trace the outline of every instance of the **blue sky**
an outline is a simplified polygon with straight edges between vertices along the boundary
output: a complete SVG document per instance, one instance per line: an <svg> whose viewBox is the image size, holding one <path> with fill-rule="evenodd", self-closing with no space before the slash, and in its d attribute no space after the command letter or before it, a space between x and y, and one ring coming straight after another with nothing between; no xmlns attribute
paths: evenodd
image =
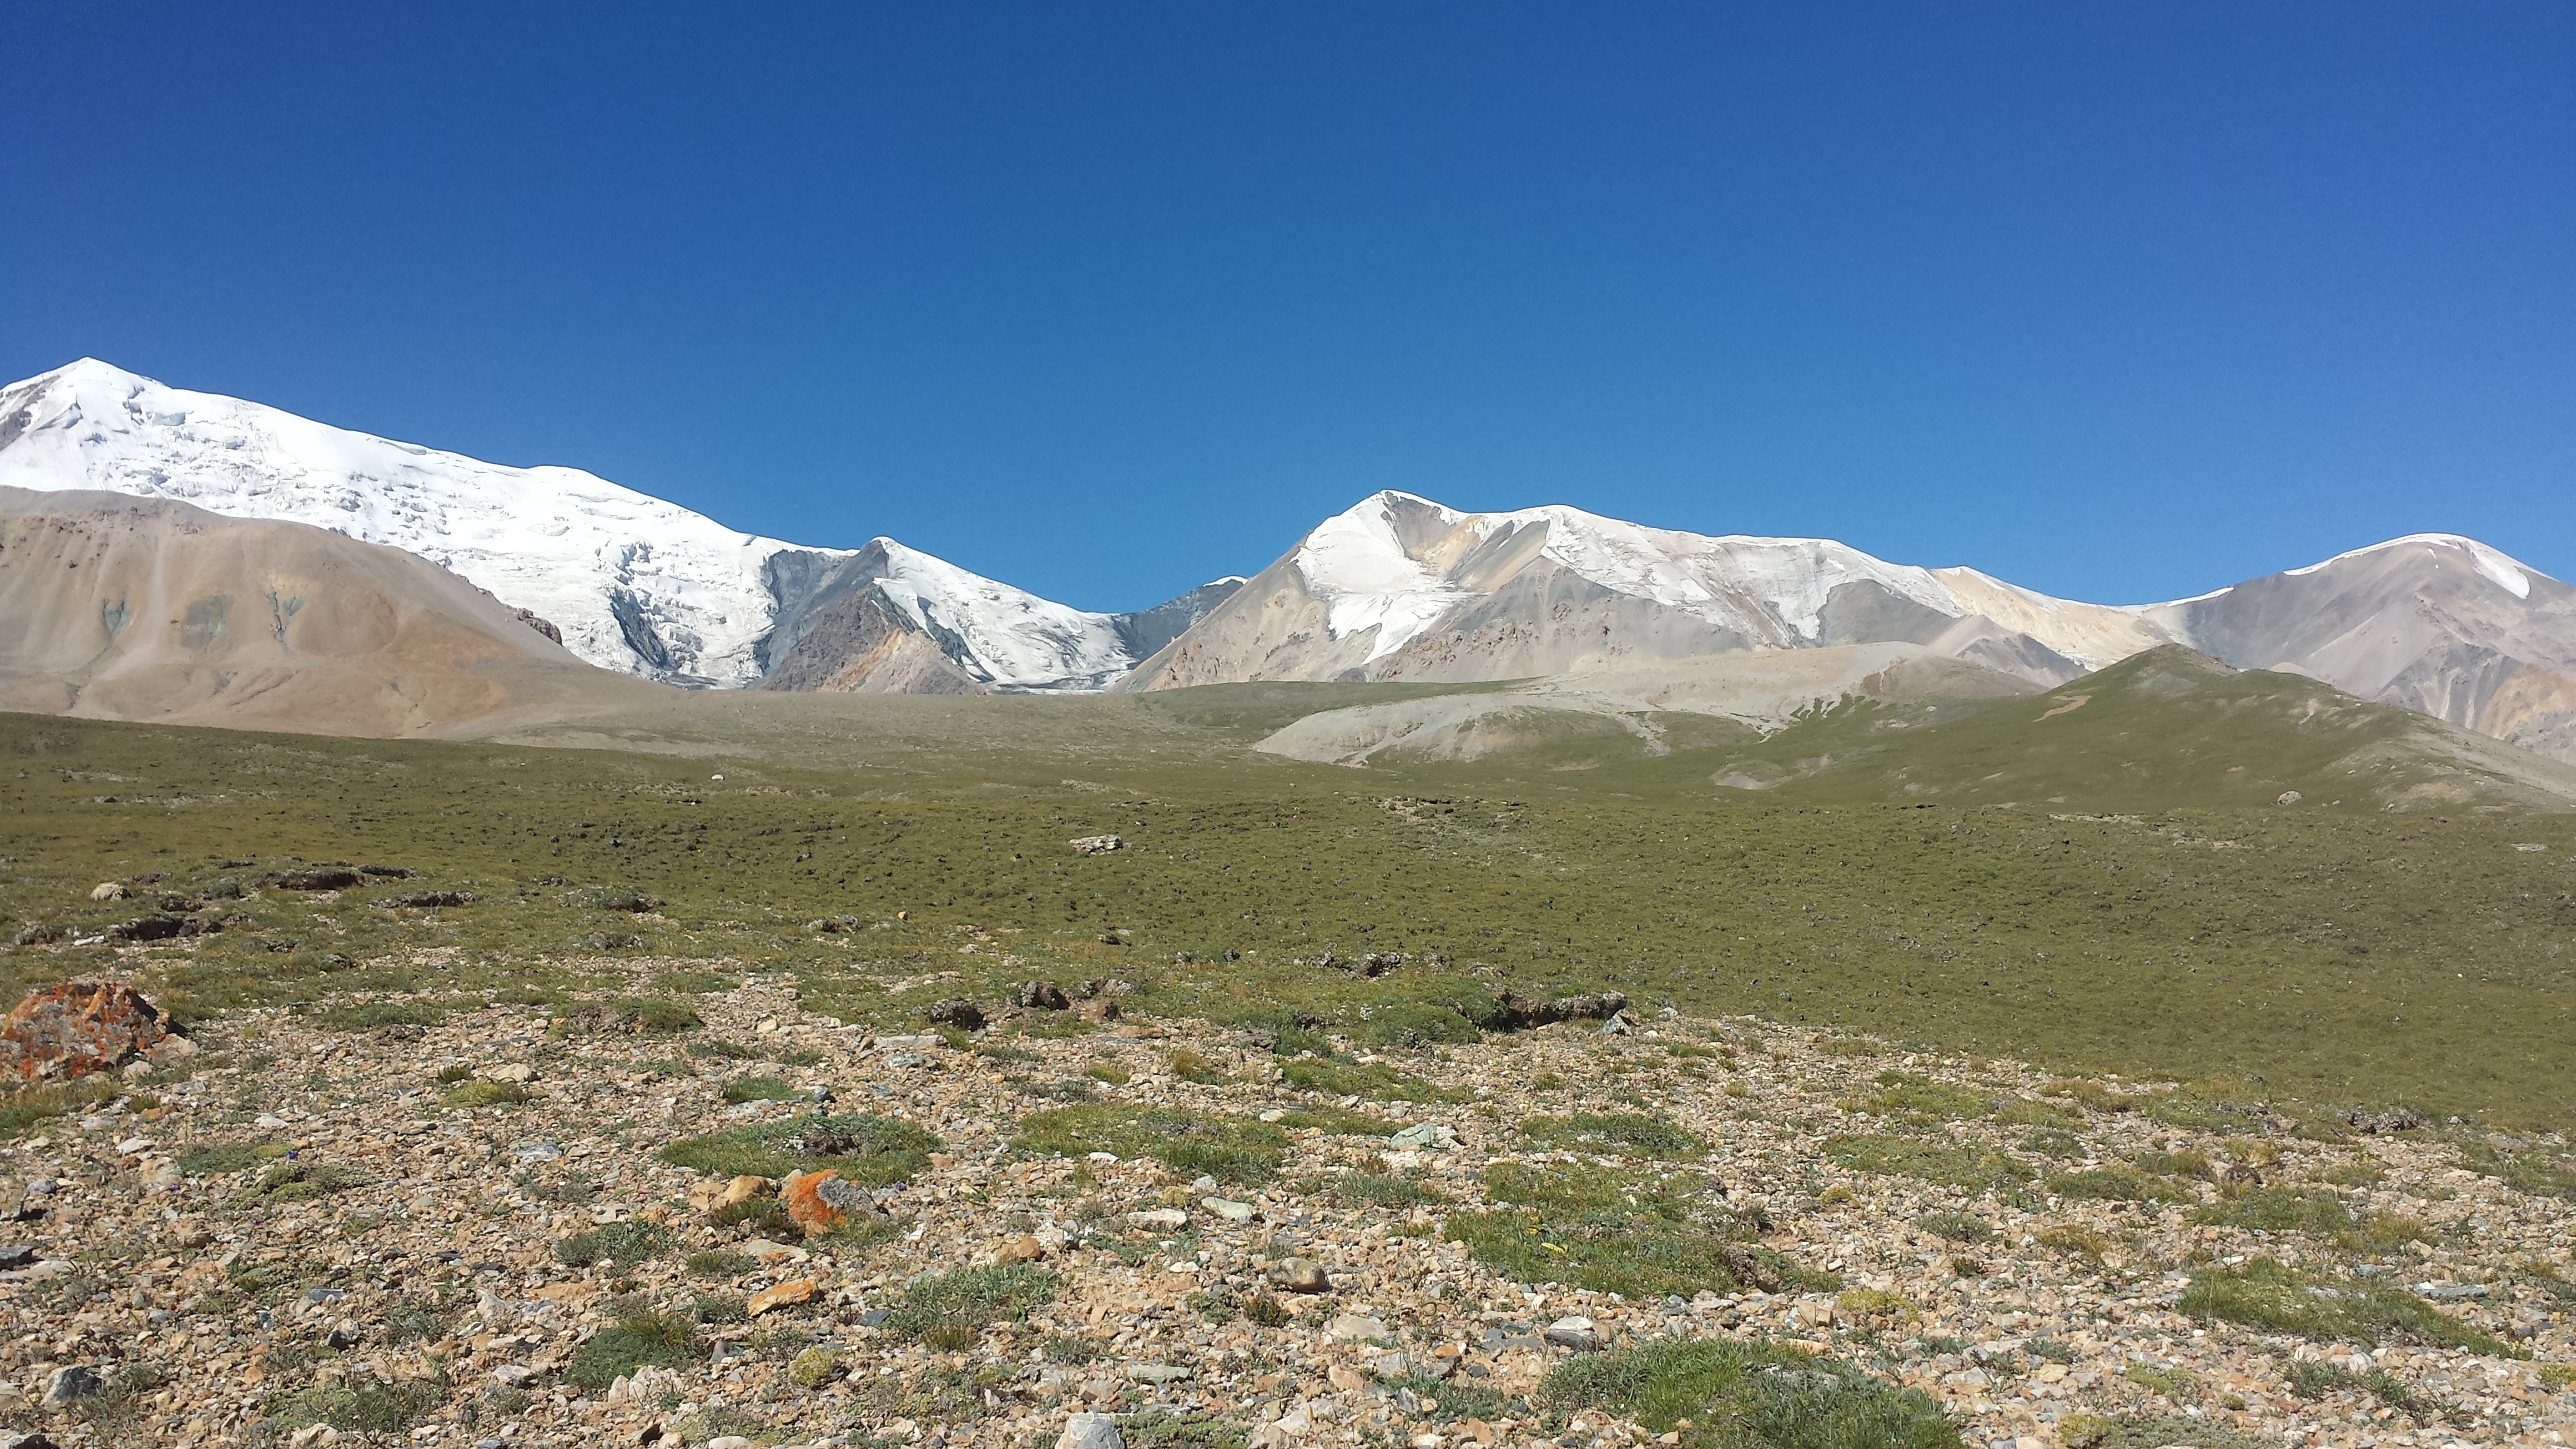
<svg viewBox="0 0 2576 1449"><path fill-rule="evenodd" d="M502 462L574 464L752 530L828 545L884 533L1069 603L1123 609L1271 560L1319 517L1390 485L1474 509L1562 502L1672 528L1833 536L1905 563L1965 563L2061 595L2118 602L2183 595L2411 530L2464 531L2576 579L2576 16L2567 4L1233 5L1148 6L45 6L15 12L0 110L0 371L14 379L87 353L165 380Z"/></svg>

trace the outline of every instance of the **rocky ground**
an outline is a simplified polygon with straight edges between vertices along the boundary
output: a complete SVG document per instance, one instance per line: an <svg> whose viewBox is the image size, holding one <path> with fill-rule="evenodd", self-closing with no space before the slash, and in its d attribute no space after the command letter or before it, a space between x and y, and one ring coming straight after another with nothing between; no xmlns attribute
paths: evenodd
<svg viewBox="0 0 2576 1449"><path fill-rule="evenodd" d="M2133 1083L2055 1080L2012 1063L1925 1056L1746 1021L1622 1016L1381 1055L1172 1021L985 1003L981 1029L894 1035L801 1013L789 991L759 981L693 999L698 1025L562 1004L229 1015L162 1046L65 1116L19 1112L0 1170L18 1219L0 1278L0 1424L63 1444L842 1444L1159 1446L1729 1443L1727 1426L1646 1392L1671 1341L1747 1346L1770 1394L1804 1353L1863 1377L1795 1380L1867 1398L1890 1423L1980 1446L2561 1444L2576 1428L2564 1147L2388 1118L2352 1127ZM872 1193L828 1192L776 1197L793 1168L844 1164Z"/></svg>

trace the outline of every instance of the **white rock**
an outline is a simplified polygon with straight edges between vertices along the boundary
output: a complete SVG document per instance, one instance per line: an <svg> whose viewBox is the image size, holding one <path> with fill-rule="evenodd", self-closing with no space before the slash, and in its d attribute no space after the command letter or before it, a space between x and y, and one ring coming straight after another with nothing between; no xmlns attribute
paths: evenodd
<svg viewBox="0 0 2576 1449"><path fill-rule="evenodd" d="M1123 1440L1111 1415L1089 1412L1078 1412L1068 1416L1065 1427L1057 1442L1057 1449L1124 1449Z"/></svg>

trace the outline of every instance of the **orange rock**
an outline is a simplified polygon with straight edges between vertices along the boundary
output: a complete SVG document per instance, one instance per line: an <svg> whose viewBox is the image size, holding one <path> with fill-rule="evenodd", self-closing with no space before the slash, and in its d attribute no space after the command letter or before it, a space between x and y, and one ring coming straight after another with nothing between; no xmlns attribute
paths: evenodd
<svg viewBox="0 0 2576 1449"><path fill-rule="evenodd" d="M14 1071L22 1080L69 1079L115 1068L168 1036L161 1012L130 987L121 983L74 982L43 988L28 995L0 1021L0 1069Z"/></svg>
<svg viewBox="0 0 2576 1449"><path fill-rule="evenodd" d="M866 1188L830 1172L817 1171L792 1175L782 1183L782 1192L790 1216L809 1237L834 1231L853 1218L872 1218L883 1214Z"/></svg>
<svg viewBox="0 0 2576 1449"><path fill-rule="evenodd" d="M1029 1235L1020 1235L1005 1240L995 1251L994 1259L997 1264L1018 1264L1038 1261L1045 1256L1044 1246L1036 1237Z"/></svg>
<svg viewBox="0 0 2576 1449"><path fill-rule="evenodd" d="M814 1297L817 1287L813 1280L801 1278L779 1283L755 1294L748 1300L745 1312L750 1316L757 1316L773 1309L808 1302Z"/></svg>

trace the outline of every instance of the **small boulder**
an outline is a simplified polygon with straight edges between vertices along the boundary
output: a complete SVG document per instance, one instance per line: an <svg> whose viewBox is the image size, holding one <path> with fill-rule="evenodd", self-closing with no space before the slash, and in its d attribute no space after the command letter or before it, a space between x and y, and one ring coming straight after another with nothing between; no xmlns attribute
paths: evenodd
<svg viewBox="0 0 2576 1449"><path fill-rule="evenodd" d="M1078 1412L1070 1415L1056 1445L1056 1449L1124 1449L1123 1441L1112 1416L1100 1413Z"/></svg>
<svg viewBox="0 0 2576 1449"><path fill-rule="evenodd" d="M745 1307L746 1315L755 1317L776 1309L808 1302L816 1295L816 1284L811 1278L799 1278L778 1283L751 1296Z"/></svg>
<svg viewBox="0 0 2576 1449"><path fill-rule="evenodd" d="M0 1066L25 1080L70 1079L116 1068L141 1052L148 1051L168 1035L161 1012L130 987L120 983L74 982L43 988L29 994L0 1021Z"/></svg>
<svg viewBox="0 0 2576 1449"><path fill-rule="evenodd" d="M1324 1331L1327 1338L1335 1341L1357 1343L1386 1341L1390 1336L1389 1328L1382 1320L1354 1313L1342 1313L1334 1316L1327 1324Z"/></svg>
<svg viewBox="0 0 2576 1449"><path fill-rule="evenodd" d="M1547 1343L1578 1351L1592 1351L1601 1347L1602 1339L1593 1320L1576 1314L1557 1319L1547 1326L1542 1335Z"/></svg>
<svg viewBox="0 0 2576 1449"><path fill-rule="evenodd" d="M1124 1218L1129 1226L1150 1231L1177 1231L1187 1226L1189 1216L1179 1209L1162 1208L1129 1212Z"/></svg>
<svg viewBox="0 0 2576 1449"><path fill-rule="evenodd" d="M1023 1234L1005 1239L994 1251L994 1262L1005 1265L1031 1263L1041 1260L1047 1253L1044 1243L1035 1235Z"/></svg>
<svg viewBox="0 0 2576 1449"><path fill-rule="evenodd" d="M1055 982L1034 980L1017 984L1013 991L1013 1003L1023 1008L1059 1011L1068 1009L1070 1003L1067 993Z"/></svg>
<svg viewBox="0 0 2576 1449"><path fill-rule="evenodd" d="M1088 855L1112 852L1123 848L1123 839L1114 833L1077 838L1067 842L1076 852Z"/></svg>
<svg viewBox="0 0 2576 1449"><path fill-rule="evenodd" d="M852 1220L882 1216L882 1211L866 1188L827 1170L795 1174L783 1181L782 1192L790 1217L810 1236L826 1234Z"/></svg>
<svg viewBox="0 0 2576 1449"><path fill-rule="evenodd" d="M41 1401L46 1409L60 1411L70 1407L81 1398L97 1392L103 1387L103 1380L91 1369L80 1364L57 1368L50 1377Z"/></svg>
<svg viewBox="0 0 2576 1449"><path fill-rule="evenodd" d="M1331 1291L1332 1284L1323 1266L1311 1258L1291 1256L1277 1261L1270 1270L1270 1278L1275 1285L1288 1291L1306 1294L1322 1294Z"/></svg>
<svg viewBox="0 0 2576 1449"><path fill-rule="evenodd" d="M952 1026L965 1031L979 1031L985 1024L985 1017L979 1007L962 999L950 999L935 1003L925 1011L925 1018L933 1024Z"/></svg>
<svg viewBox="0 0 2576 1449"><path fill-rule="evenodd" d="M817 1346L804 1349L789 1364L788 1377L802 1388L813 1389L823 1387L843 1375L843 1366L838 1355L829 1348Z"/></svg>
<svg viewBox="0 0 2576 1449"><path fill-rule="evenodd" d="M128 888L121 883L112 881L96 884L88 895L92 901L101 902L123 899L128 895Z"/></svg>

